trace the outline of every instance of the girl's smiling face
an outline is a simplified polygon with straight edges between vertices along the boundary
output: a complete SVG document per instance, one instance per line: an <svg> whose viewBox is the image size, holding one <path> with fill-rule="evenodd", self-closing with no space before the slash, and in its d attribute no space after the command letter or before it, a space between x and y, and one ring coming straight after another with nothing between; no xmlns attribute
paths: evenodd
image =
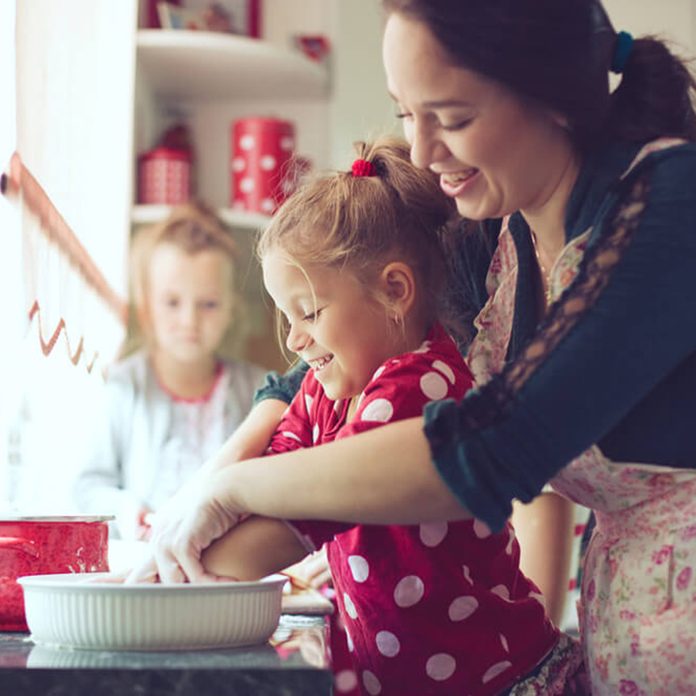
<svg viewBox="0 0 696 696"><path fill-rule="evenodd" d="M572 151L570 139L561 119L548 111L526 102L504 86L470 70L455 65L426 24L393 12L386 22L383 45L383 56L389 91L396 103L399 117L403 120L405 136L411 145L411 159L417 166L430 169L439 175L441 188L456 201L458 212L465 217L477 220L504 216L518 210L534 210L545 204L551 196Z"/></svg>
<svg viewBox="0 0 696 696"><path fill-rule="evenodd" d="M354 397L361 393L379 366L388 358L397 352L398 332L390 327L385 306L368 293L356 276L348 270L309 265L302 269L277 250L271 249L265 255L262 262L264 283L276 306L288 322L286 347L310 365L328 397L334 400Z"/></svg>

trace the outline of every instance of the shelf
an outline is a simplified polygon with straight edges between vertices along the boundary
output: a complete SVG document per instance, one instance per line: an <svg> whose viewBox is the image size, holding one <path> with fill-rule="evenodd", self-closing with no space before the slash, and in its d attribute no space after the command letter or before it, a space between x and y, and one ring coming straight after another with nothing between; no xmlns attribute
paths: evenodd
<svg viewBox="0 0 696 696"><path fill-rule="evenodd" d="M261 40L235 35L211 32L182 30L142 29L137 33L137 54L138 66L158 98L180 100L199 99L304 98L317 98L326 96L328 89L328 73L325 66L315 63L300 53L281 49Z"/></svg>
<svg viewBox="0 0 696 696"><path fill-rule="evenodd" d="M228 208L221 208L216 211L219 217L228 225L233 228L254 230L263 229L268 223L271 217L256 213L248 213L235 210ZM169 214L172 208L167 205L137 205L132 208L131 220L132 224L150 224L159 222L165 219Z"/></svg>

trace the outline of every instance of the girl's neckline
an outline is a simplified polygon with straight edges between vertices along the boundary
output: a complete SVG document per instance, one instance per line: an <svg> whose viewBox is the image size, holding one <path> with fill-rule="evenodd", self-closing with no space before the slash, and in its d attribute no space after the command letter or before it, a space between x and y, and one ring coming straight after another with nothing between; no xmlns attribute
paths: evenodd
<svg viewBox="0 0 696 696"><path fill-rule="evenodd" d="M187 397L179 395L165 385L158 374L156 370L154 370L157 382L160 389L170 397L175 403L192 404L201 404L209 401L214 393L222 377L224 370L224 365L222 361L218 361L215 366L214 379L209 389L202 395L194 397Z"/></svg>

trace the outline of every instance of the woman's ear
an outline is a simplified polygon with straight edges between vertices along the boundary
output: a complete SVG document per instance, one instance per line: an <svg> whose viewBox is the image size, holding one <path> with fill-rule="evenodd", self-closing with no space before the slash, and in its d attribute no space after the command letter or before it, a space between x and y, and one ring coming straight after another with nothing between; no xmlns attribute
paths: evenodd
<svg viewBox="0 0 696 696"><path fill-rule="evenodd" d="M380 275L380 288L385 298L390 311L393 311L398 319L403 319L413 307L416 297L415 277L412 268L404 262L397 261L386 264Z"/></svg>

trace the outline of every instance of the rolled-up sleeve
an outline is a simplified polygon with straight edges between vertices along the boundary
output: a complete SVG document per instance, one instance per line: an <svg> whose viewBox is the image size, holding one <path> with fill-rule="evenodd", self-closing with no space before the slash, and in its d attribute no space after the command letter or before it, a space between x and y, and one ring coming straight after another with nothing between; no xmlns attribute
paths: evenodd
<svg viewBox="0 0 696 696"><path fill-rule="evenodd" d="M253 401L254 405L266 399L276 399L289 404L299 390L305 375L308 369L308 365L303 362L299 362L290 368L287 372L283 374L273 371L266 374L262 386L255 391Z"/></svg>

